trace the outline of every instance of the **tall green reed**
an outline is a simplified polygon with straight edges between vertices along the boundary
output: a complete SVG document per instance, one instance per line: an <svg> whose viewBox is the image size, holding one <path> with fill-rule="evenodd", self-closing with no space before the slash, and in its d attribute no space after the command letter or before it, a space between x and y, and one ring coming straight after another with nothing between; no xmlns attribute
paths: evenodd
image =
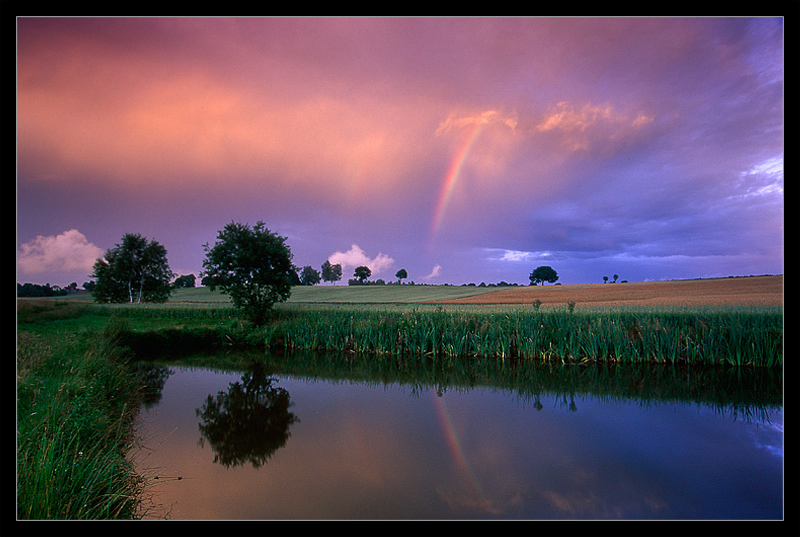
<svg viewBox="0 0 800 537"><path fill-rule="evenodd" d="M782 312L758 310L675 310L610 310L534 309L512 308L495 310L427 308L353 308L307 308L279 318L275 322L287 346L293 348L375 353L402 353L443 357L470 356L491 356L503 359L539 359L566 362L638 362L746 365L771 366L782 364L783 348Z"/></svg>

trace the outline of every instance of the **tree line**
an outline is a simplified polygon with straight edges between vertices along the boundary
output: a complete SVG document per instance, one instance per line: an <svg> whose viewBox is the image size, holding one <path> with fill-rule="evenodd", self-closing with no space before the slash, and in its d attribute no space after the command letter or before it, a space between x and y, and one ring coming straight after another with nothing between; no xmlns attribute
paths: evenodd
<svg viewBox="0 0 800 537"><path fill-rule="evenodd" d="M315 285L322 281L334 283L342 279L342 266L326 260L319 271L310 266L298 267L292 263L292 254L285 238L270 231L260 220L253 227L232 221L219 231L214 244L204 244L205 257L200 275L202 284L214 292L218 290L230 296L232 303L256 323L263 323L273 305L289 298L292 285ZM124 235L120 243L105 251L104 256L95 260L91 276L94 280L84 284L84 289L91 290L95 303L119 303L166 302L174 289L196 286L195 274L179 276L171 283L176 276L169 268L166 248L155 240L149 240L139 234L129 233ZM17 285L18 296L55 296L70 291L31 284ZM557 282L558 275L550 266L534 268L529 281L534 285ZM387 284L382 280L370 281L371 271L368 266L357 266L348 285L374 285ZM398 285L409 276L404 268L395 273ZM77 283L72 283L67 289L77 290Z"/></svg>

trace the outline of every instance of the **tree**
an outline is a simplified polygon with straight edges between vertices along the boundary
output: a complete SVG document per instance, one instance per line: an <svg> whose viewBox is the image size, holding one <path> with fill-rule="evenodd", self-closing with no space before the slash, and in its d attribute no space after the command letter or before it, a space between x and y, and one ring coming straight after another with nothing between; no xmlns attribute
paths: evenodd
<svg viewBox="0 0 800 537"><path fill-rule="evenodd" d="M354 275L359 281L359 282L363 284L365 280L371 276L371 270L366 266L359 266L355 268Z"/></svg>
<svg viewBox="0 0 800 537"><path fill-rule="evenodd" d="M320 273L314 269L310 266L304 266L300 274L300 281L301 285L311 286L315 285L320 282Z"/></svg>
<svg viewBox="0 0 800 537"><path fill-rule="evenodd" d="M193 273L188 275L184 275L177 277L175 281L171 284L174 289L183 288L194 288L196 285L196 277Z"/></svg>
<svg viewBox="0 0 800 537"><path fill-rule="evenodd" d="M102 303L117 303L166 302L171 292L170 281L173 276L166 257L167 250L155 240L150 241L138 234L125 234L121 243L106 251L103 258L98 258L95 262L92 276L97 281L93 290L94 301Z"/></svg>
<svg viewBox="0 0 800 537"><path fill-rule="evenodd" d="M334 282L339 281L342 277L342 268L340 264L331 264L327 259L321 266L322 271L321 276L324 281L329 282Z"/></svg>
<svg viewBox="0 0 800 537"><path fill-rule="evenodd" d="M558 276L556 271L549 266L539 266L531 272L529 278L532 285L538 285L538 283L542 283L547 282L553 283L558 280Z"/></svg>
<svg viewBox="0 0 800 537"><path fill-rule="evenodd" d="M616 283L619 277L619 275L618 274L614 274L613 277L613 282Z"/></svg>
<svg viewBox="0 0 800 537"><path fill-rule="evenodd" d="M285 237L278 236L265 227L264 222L258 221L252 229L248 225L230 222L218 234L216 243L212 246L206 243L203 247L206 253L206 258L203 262L202 283L210 288L212 292L218 289L230 296L234 306L240 309L256 324L262 324L274 303L288 299L291 293L292 282L297 278L292 261L292 254Z"/></svg>
<svg viewBox="0 0 800 537"><path fill-rule="evenodd" d="M404 279L408 277L408 275L406 269L401 269L396 272L395 276L398 278L398 282L401 283L403 278Z"/></svg>
<svg viewBox="0 0 800 537"><path fill-rule="evenodd" d="M603 276L604 283L607 283L609 279L610 278L606 275Z"/></svg>

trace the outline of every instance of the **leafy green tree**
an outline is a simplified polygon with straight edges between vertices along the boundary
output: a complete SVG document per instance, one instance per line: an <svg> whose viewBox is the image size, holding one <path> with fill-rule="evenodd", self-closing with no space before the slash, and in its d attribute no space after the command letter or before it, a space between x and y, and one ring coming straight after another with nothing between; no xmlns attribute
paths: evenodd
<svg viewBox="0 0 800 537"><path fill-rule="evenodd" d="M166 259L167 250L155 240L150 241L138 234L125 234L121 243L106 251L103 258L98 258L95 262L92 276L96 282L93 291L94 301L101 303L117 303L166 302L171 292L170 280L174 277Z"/></svg>
<svg viewBox="0 0 800 537"><path fill-rule="evenodd" d="M292 283L297 277L292 264L292 254L285 237L278 236L265 227L264 222L258 221L252 229L248 225L230 222L218 234L216 243L212 246L206 243L203 247L206 253L206 258L203 262L202 283L214 291L218 289L230 296L234 306L240 309L256 324L263 324L274 303L287 300L290 296Z"/></svg>
<svg viewBox="0 0 800 537"><path fill-rule="evenodd" d="M397 277L399 283L402 283L402 280L408 277L408 275L406 269L401 269L396 272L395 277Z"/></svg>
<svg viewBox="0 0 800 537"><path fill-rule="evenodd" d="M315 285L320 282L320 273L314 269L310 266L304 266L300 274L300 281L301 285L311 286Z"/></svg>
<svg viewBox="0 0 800 537"><path fill-rule="evenodd" d="M531 272L529 278L532 285L537 285L540 283L548 282L553 283L558 280L558 276L556 271L549 266L539 266Z"/></svg>
<svg viewBox="0 0 800 537"><path fill-rule="evenodd" d="M196 276L193 274L178 276L172 284L173 289L184 288L194 288L196 285Z"/></svg>
<svg viewBox="0 0 800 537"><path fill-rule="evenodd" d="M371 270L366 266L359 266L355 268L354 275L359 281L359 282L363 284L367 278L371 277Z"/></svg>
<svg viewBox="0 0 800 537"><path fill-rule="evenodd" d="M340 264L332 264L327 259L322 265L322 271L321 276L324 281L329 282L335 282L341 280L342 276L342 268Z"/></svg>

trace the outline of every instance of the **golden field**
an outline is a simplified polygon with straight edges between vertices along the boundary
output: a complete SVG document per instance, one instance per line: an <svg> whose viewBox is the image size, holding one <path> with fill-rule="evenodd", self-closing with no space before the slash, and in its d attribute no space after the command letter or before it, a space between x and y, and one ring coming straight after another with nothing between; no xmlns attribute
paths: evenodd
<svg viewBox="0 0 800 537"><path fill-rule="evenodd" d="M638 305L649 306L783 306L783 275L728 278L647 282L534 286L516 287L468 297L438 301L443 304L530 304L539 299L543 305L575 303L579 305L606 306Z"/></svg>

